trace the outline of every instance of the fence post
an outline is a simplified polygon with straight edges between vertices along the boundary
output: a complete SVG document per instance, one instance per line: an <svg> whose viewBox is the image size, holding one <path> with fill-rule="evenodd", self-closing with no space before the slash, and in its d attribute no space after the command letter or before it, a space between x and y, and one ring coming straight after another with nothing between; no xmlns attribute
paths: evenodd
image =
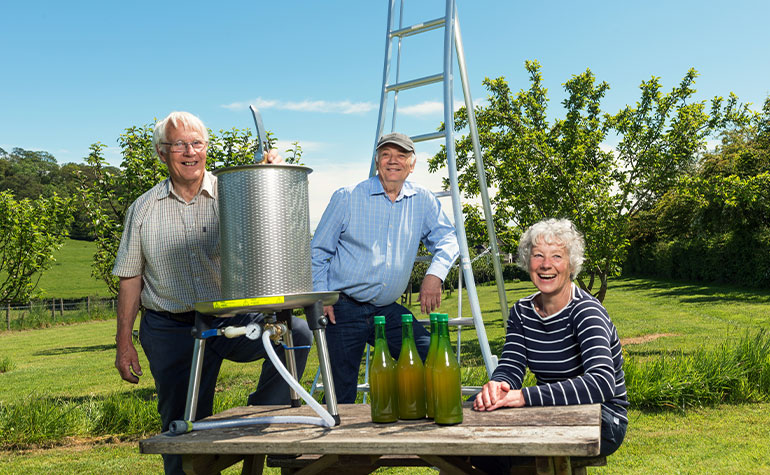
<svg viewBox="0 0 770 475"><path fill-rule="evenodd" d="M52 321L55 321L55 299L52 299L51 314Z"/></svg>
<svg viewBox="0 0 770 475"><path fill-rule="evenodd" d="M90 296L88 296L87 299L87 314L90 318Z"/></svg>
<svg viewBox="0 0 770 475"><path fill-rule="evenodd" d="M63 298L60 298L60 317L63 318L63 314L64 308Z"/></svg>
<svg viewBox="0 0 770 475"><path fill-rule="evenodd" d="M6 316L7 330L10 331L10 302L7 303L6 312Z"/></svg>

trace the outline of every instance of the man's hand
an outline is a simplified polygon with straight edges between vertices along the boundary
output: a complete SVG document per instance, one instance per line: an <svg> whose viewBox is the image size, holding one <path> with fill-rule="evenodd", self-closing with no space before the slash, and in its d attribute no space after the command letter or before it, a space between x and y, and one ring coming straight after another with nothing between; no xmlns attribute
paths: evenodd
<svg viewBox="0 0 770 475"><path fill-rule="evenodd" d="M421 309L422 313L427 314L440 307L441 297L441 288L442 282L440 278L432 274L426 274L421 285L419 300L421 304Z"/></svg>
<svg viewBox="0 0 770 475"><path fill-rule="evenodd" d="M334 311L333 306L324 306L323 310L324 314L328 319L330 323L334 324L336 323Z"/></svg>
<svg viewBox="0 0 770 475"><path fill-rule="evenodd" d="M123 380L136 384L142 374L137 352L132 341L133 326L139 309L141 292L143 285L142 275L126 278L120 277L117 309L116 356L115 365Z"/></svg>
<svg viewBox="0 0 770 475"><path fill-rule="evenodd" d="M139 382L139 377L143 374L140 365L137 352L133 344L130 339L126 342L124 338L120 338L117 342L117 348L115 366L119 372L123 380L135 384Z"/></svg>
<svg viewBox="0 0 770 475"><path fill-rule="evenodd" d="M278 153L277 149L272 149L263 153L263 157L264 163L268 163L277 164L284 162L284 160Z"/></svg>
<svg viewBox="0 0 770 475"><path fill-rule="evenodd" d="M477 396L474 402L473 408L478 411L492 411L501 407L523 407L525 403L521 390L511 390L507 382L489 381L483 386L482 390Z"/></svg>

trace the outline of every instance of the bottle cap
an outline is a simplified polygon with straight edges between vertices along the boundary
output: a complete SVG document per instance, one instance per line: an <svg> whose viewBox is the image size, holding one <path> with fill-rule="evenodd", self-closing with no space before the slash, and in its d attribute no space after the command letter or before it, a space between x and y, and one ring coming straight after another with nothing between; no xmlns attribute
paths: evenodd
<svg viewBox="0 0 770 475"><path fill-rule="evenodd" d="M403 323L405 323L412 322L413 318L413 315L411 314L404 314L401 316L402 322Z"/></svg>
<svg viewBox="0 0 770 475"><path fill-rule="evenodd" d="M448 314L442 313L444 314L438 314L438 322L448 322L449 318L448 319Z"/></svg>
<svg viewBox="0 0 770 475"><path fill-rule="evenodd" d="M429 316L430 322L436 322L439 314L438 313L432 312Z"/></svg>
<svg viewBox="0 0 770 475"><path fill-rule="evenodd" d="M378 316L374 316L374 323L377 324L385 324L386 320L385 316L379 315Z"/></svg>

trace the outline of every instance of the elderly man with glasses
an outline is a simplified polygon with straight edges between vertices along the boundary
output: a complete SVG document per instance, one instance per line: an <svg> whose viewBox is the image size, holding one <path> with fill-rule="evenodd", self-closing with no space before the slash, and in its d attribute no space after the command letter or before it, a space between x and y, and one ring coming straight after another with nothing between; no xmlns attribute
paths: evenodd
<svg viewBox="0 0 770 475"><path fill-rule="evenodd" d="M355 403L359 368L366 343L374 344L374 315L386 316L386 335L391 355L398 357L401 346L401 315L412 313L396 302L407 286L420 242L434 255L420 288L421 311L427 313L439 308L441 298L441 285L459 252L455 229L435 196L428 189L406 180L414 169L416 160L413 141L403 133L389 133L378 140L376 159L377 175L356 185L339 189L333 195L314 234L311 245L314 291L340 291L339 301L334 305L323 308L330 322L326 330L336 396L339 403ZM430 334L413 318L413 330L419 354L425 360L430 340Z"/></svg>
<svg viewBox="0 0 770 475"><path fill-rule="evenodd" d="M195 317L194 306L195 302L220 300L220 251L216 177L206 170L208 131L199 118L185 112L174 112L155 125L153 141L157 155L168 168L169 176L137 199L129 208L113 273L120 278L117 315L117 352L115 365L123 379L137 384L142 371L132 339L132 331L139 308L144 307L140 328L140 340L155 380L163 431L168 430L170 423L184 416L194 341L191 332ZM264 359L257 389L248 396L248 405L290 404L290 392L287 384L267 357L261 340L252 341L242 336L231 339L221 336L207 339L196 418L200 419L212 414L215 385L223 358L241 363ZM292 317L292 332L295 348L312 344L312 334L304 320ZM211 328L230 325L241 326L263 316L259 315L240 315L232 318L215 318ZM165 473L183 473L181 455L163 455ZM302 375L309 350L297 348L295 352L298 375ZM283 159L272 149L265 157L268 163L279 163ZM283 348L277 348L277 354L283 359Z"/></svg>

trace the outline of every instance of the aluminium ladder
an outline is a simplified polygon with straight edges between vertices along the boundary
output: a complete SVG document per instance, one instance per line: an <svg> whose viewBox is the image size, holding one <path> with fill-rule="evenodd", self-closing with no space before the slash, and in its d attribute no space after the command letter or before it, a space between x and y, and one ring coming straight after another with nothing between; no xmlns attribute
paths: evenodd
<svg viewBox="0 0 770 475"><path fill-rule="evenodd" d="M462 86L468 118L487 229L490 240L488 250L491 254L496 280L503 322L507 322L508 308L488 192L472 100L470 93L458 19L454 0L446 0L446 11L444 17L403 28L403 0L400 1L399 28L394 28L395 0L389 0L383 81L376 133L369 176L376 175L376 145L383 132L389 93L394 92L394 100L391 131L395 131L398 96L399 91L443 82L444 123L451 125L442 132L435 132L410 137L415 143L444 138L446 143L447 161L451 190L433 193L438 197L451 196L456 229L460 251L458 295L458 308L461 313L462 281L465 280L472 316L472 321L476 331L489 379L497 364L497 358L491 354L481 313L468 249L457 176L453 126L452 66L453 52L456 52L462 82ZM443 72L410 81L399 82L399 71L401 55L401 43L403 38L438 29L444 27L444 49ZM389 83L392 49L392 41L398 39L398 49L395 83ZM364 392L364 403L369 389L368 381L370 348L367 344L365 359L365 381L357 386L358 392ZM311 394L324 388L319 382L318 371L311 386ZM470 395L478 391L478 387L463 387L463 394ZM466 319L453 319L459 330ZM459 337L457 344L459 362L460 344Z"/></svg>
<svg viewBox="0 0 770 475"><path fill-rule="evenodd" d="M395 0L389 0L388 19L382 87L377 129L369 176L376 174L376 145L383 132L389 93L394 92L391 132L395 129L399 91L411 89L436 83L443 82L443 106L445 130L411 137L414 143L443 138L445 143L450 190L436 193L436 197L451 195L455 225L460 251L460 275L464 276L471 311L488 377L490 377L496 365L496 358L491 354L480 309L468 248L458 182L455 153L453 88L452 68L454 52L457 58L475 159L493 263L503 320L507 321L508 309L494 226L481 153L472 99L470 93L455 0L446 0L445 17L405 27L403 25L403 13L404 1L400 0L399 25L395 28ZM411 80L399 81L402 42L404 38L444 27L443 72ZM394 38L398 41L395 82L389 83L393 42ZM457 292L462 295L462 287Z"/></svg>

